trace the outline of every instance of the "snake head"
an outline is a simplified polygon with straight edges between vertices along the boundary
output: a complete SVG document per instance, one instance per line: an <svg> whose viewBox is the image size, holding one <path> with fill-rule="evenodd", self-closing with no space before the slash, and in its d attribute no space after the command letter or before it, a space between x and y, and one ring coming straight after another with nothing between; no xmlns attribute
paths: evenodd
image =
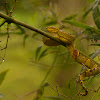
<svg viewBox="0 0 100 100"><path fill-rule="evenodd" d="M46 28L48 32L53 33L58 33L59 29L59 28L52 27L48 27Z"/></svg>

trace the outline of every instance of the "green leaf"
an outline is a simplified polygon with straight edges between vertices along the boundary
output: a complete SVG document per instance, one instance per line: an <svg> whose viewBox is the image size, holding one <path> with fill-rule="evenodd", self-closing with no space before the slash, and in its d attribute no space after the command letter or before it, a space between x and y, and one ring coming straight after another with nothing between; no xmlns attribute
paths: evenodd
<svg viewBox="0 0 100 100"><path fill-rule="evenodd" d="M39 54L42 47L42 45L40 46L36 49L35 58L36 61Z"/></svg>
<svg viewBox="0 0 100 100"><path fill-rule="evenodd" d="M38 94L37 98L39 98L35 100L44 100L43 97L45 87L49 86L48 85L48 83L49 82L45 83L39 88L38 93Z"/></svg>
<svg viewBox="0 0 100 100"><path fill-rule="evenodd" d="M47 55L47 49L48 51L47 47L46 49L42 51L38 59L39 60L43 57Z"/></svg>
<svg viewBox="0 0 100 100"><path fill-rule="evenodd" d="M92 43L94 44L90 44L90 46L100 46L100 43Z"/></svg>
<svg viewBox="0 0 100 100"><path fill-rule="evenodd" d="M80 27L84 29L89 29L93 32L99 34L100 34L100 30L93 27L91 27L83 23L72 20L62 20L63 23L68 23L75 26Z"/></svg>
<svg viewBox="0 0 100 100"><path fill-rule="evenodd" d="M25 40L30 36L26 34L25 33L24 40Z"/></svg>
<svg viewBox="0 0 100 100"><path fill-rule="evenodd" d="M90 29L86 29L81 33L84 33L88 35L94 34L93 33Z"/></svg>
<svg viewBox="0 0 100 100"><path fill-rule="evenodd" d="M82 17L83 19L86 18L86 17L90 12L91 11L93 10L93 7L90 8L84 13ZM94 2L96 0L90 0L88 1ZM97 4L100 5L100 2Z"/></svg>
<svg viewBox="0 0 100 100"><path fill-rule="evenodd" d="M100 35L95 35L91 33L86 33L88 34L90 35L87 35L81 38L81 41L83 39L92 40L93 42L93 40L97 42L97 40L100 40ZM85 33L87 32L83 32Z"/></svg>
<svg viewBox="0 0 100 100"><path fill-rule="evenodd" d="M6 32L0 32L0 35L6 35L9 33ZM10 35L12 33L10 32L9 32Z"/></svg>
<svg viewBox="0 0 100 100"><path fill-rule="evenodd" d="M7 35L9 34L7 33L12 34L22 35L24 33L19 32L15 32L11 31L13 32L0 32L0 35Z"/></svg>
<svg viewBox="0 0 100 100"><path fill-rule="evenodd" d="M6 70L0 73L0 86L4 80L6 75L9 70Z"/></svg>
<svg viewBox="0 0 100 100"><path fill-rule="evenodd" d="M82 18L85 19L90 12L91 10L92 12L93 7L89 8L83 15Z"/></svg>
<svg viewBox="0 0 100 100"><path fill-rule="evenodd" d="M88 39L96 40L100 40L100 35L88 35L87 38Z"/></svg>
<svg viewBox="0 0 100 100"><path fill-rule="evenodd" d="M88 0L89 3L96 1L94 0Z"/></svg>
<svg viewBox="0 0 100 100"><path fill-rule="evenodd" d="M25 34L23 42L23 46L25 47L25 43L27 38L30 36L26 34Z"/></svg>
<svg viewBox="0 0 100 100"><path fill-rule="evenodd" d="M36 35L40 35L35 32L34 33L32 36L33 39Z"/></svg>
<svg viewBox="0 0 100 100"><path fill-rule="evenodd" d="M96 0L93 7L93 18L96 25L100 30L100 12L98 7L99 1L100 0Z"/></svg>
<svg viewBox="0 0 100 100"><path fill-rule="evenodd" d="M70 89L70 81L68 84L68 88Z"/></svg>
<svg viewBox="0 0 100 100"><path fill-rule="evenodd" d="M47 81L46 83L43 84L42 87L47 87L49 85Z"/></svg>
<svg viewBox="0 0 100 100"><path fill-rule="evenodd" d="M57 20L53 19L45 23L46 27L48 25L52 25L57 24Z"/></svg>
<svg viewBox="0 0 100 100"><path fill-rule="evenodd" d="M72 25L86 29L91 29L91 27L83 23L72 20L63 20L62 22L68 23Z"/></svg>
<svg viewBox="0 0 100 100"><path fill-rule="evenodd" d="M66 17L62 20L70 20L74 19L77 15L78 14L73 14L71 15Z"/></svg>
<svg viewBox="0 0 100 100"><path fill-rule="evenodd" d="M53 18L57 18L57 16L54 10L55 9L50 9L50 14L51 12L50 16L51 15L51 13Z"/></svg>
<svg viewBox="0 0 100 100"><path fill-rule="evenodd" d="M87 40L88 36L89 36L94 33L89 29L86 29L84 30L78 34L76 35L78 36L84 34L88 35L87 36L83 36L81 39L81 40L86 38Z"/></svg>
<svg viewBox="0 0 100 100"><path fill-rule="evenodd" d="M15 24L20 31L21 32L15 32L15 34L21 35L25 33L25 31L20 25L16 24Z"/></svg>
<svg viewBox="0 0 100 100"><path fill-rule="evenodd" d="M43 100L44 88L45 87L40 87L38 90L38 94L36 100Z"/></svg>

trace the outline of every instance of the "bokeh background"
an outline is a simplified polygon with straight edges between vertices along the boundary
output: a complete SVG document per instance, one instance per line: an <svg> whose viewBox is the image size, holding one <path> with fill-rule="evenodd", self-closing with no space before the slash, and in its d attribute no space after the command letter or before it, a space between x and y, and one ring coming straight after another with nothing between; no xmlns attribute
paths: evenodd
<svg viewBox="0 0 100 100"><path fill-rule="evenodd" d="M42 35L25 28L21 31L15 24L11 24L9 27L9 34L10 36L6 50L1 50L0 53L0 57L4 58L4 62L3 63L1 59L0 69L0 73L7 69L9 69L8 73L7 73L3 82L0 88L1 97L0 100L36 100L37 95L41 95L39 99L40 100L71 100L70 97L73 97L73 100L78 100L80 96L77 96L77 89L75 88L75 84L77 77L81 70L82 66L74 61L70 55L69 54L66 48L62 46L56 47L48 47L43 44L42 39ZM63 18L72 16L74 20L74 18L78 21L85 23L91 26L95 26L92 16L92 12L90 12L86 18L82 19L82 17L86 10L93 6L94 2L94 0L16 0L15 4L15 0L0 0L0 11L6 14L6 13L11 11L12 7L14 7L12 14L12 17L25 23L38 28L45 31L47 26L54 26L59 27L72 34L78 35L82 30L81 28L76 27L69 24L64 24L62 25L61 21ZM89 93L86 97L81 97L81 100L99 100L100 96L100 92L98 91L97 93L93 92L94 89L98 89L98 88L100 84L100 77L96 76L92 78L85 81L86 86L89 88ZM92 42L94 42L86 39L81 39L82 37L81 35L76 38L75 42L77 46L78 49L88 55L100 47L94 47L88 45ZM58 94L49 86L45 87L42 94L37 94L37 89L39 89L41 84L45 78L46 75L49 70L50 72L44 82L44 83L48 82L54 89L67 96L69 97L67 98L63 96L59 96L60 99L58 99ZM5 47L7 39L7 23L5 23L0 29L0 48L1 48ZM77 88L81 91L81 88L79 84L77 84ZM94 59L98 62L99 62L98 56ZM2 23L4 19L0 18L0 23Z"/></svg>

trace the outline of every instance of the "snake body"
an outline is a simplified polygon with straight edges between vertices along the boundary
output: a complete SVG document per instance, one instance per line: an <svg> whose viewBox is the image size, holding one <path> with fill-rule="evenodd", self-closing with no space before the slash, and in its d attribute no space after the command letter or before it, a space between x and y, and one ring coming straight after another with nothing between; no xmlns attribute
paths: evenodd
<svg viewBox="0 0 100 100"><path fill-rule="evenodd" d="M67 48L70 54L76 62L80 63L82 65L86 66L87 68L86 70L81 72L78 76L78 81L81 85L82 87L85 91L85 93L83 93L79 92L80 95L85 96L88 94L88 90L84 84L83 81L84 78L87 77L95 75L100 73L100 65L90 58L81 53L76 47L75 42L74 44L75 37L72 35L63 31L58 28L53 27L49 27L48 26L47 31L51 33L51 35L55 37L56 38L57 38L62 42L66 44L66 48ZM51 39L44 36L43 39L43 43L48 46L56 46L60 45L60 44L52 40Z"/></svg>

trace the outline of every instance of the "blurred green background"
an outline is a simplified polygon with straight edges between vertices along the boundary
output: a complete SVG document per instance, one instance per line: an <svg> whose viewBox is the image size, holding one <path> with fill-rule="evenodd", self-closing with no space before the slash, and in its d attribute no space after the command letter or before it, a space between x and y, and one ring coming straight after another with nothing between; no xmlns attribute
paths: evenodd
<svg viewBox="0 0 100 100"><path fill-rule="evenodd" d="M46 74L50 69L52 66L52 69L44 83L47 82L56 90L65 95L70 97L67 98L66 98L62 96L59 97L63 100L71 100L70 98L71 97L75 98L73 100L79 100L79 97L75 94L77 94L77 90L75 87L75 82L77 77L81 70L82 66L74 61L69 54L65 47L61 46L57 47L48 47L43 44L42 39L42 35L40 35L28 29L21 27L23 28L22 32L15 24L11 24L9 28L9 32L10 36L7 49L6 50L1 50L0 52L0 56L4 58L6 60L0 64L0 72L2 72L7 69L9 69L9 70L0 88L1 97L0 100L36 100L37 94L36 90L40 88L41 82L43 82L44 78L45 78ZM74 19L74 18L78 21L83 22L91 26L95 26L92 16L92 12L90 12L86 18L82 17L87 10L88 9L93 6L94 2L93 1L95 0L16 0L16 4L14 0L0 0L0 11L4 13L10 12L13 7L14 7L12 14L13 18L14 18L32 26L36 27L45 31L47 26L54 26L62 28L66 31L73 34L78 35L82 30L83 29L67 24L63 24L62 26L61 20L66 17ZM84 82L89 89L89 93L86 97L81 97L81 100L99 100L100 96L100 92L97 93L93 92L93 87L97 90L100 84L100 77L98 76L97 76L93 78L88 82ZM92 43L92 41L85 39L87 38L81 40L81 38L85 35L77 37L75 42L77 46L77 48L83 52L87 55L93 52L100 47L96 47L88 46L88 44ZM49 86L45 88L44 93L40 94L41 95L39 99L40 100L61 100L59 99L58 98L58 94ZM7 38L6 32L7 24L5 23L0 29L0 48L1 48L5 47ZM80 91L81 89L79 83L77 87ZM94 59L98 62L99 62L98 57ZM0 19L0 23L2 23L4 19ZM43 55L40 57L41 53ZM37 49L41 51L37 51L37 50ZM57 89L56 88L57 85Z"/></svg>

